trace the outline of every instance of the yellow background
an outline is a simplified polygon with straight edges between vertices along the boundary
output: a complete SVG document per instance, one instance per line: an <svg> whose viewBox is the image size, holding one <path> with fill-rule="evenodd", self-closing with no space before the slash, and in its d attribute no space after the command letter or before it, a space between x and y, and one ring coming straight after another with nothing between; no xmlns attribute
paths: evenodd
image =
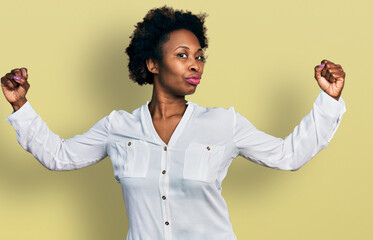
<svg viewBox="0 0 373 240"><path fill-rule="evenodd" d="M371 77L373 32L372 2L367 0L341 1L272 0L264 1L141 1L107 1L87 0L81 1L11 0L1 2L0 27L0 71L2 75L17 67L28 67L31 86L28 99L54 132L65 138L80 134L114 109L133 110L146 102L151 97L151 86L140 87L128 80L127 57L124 53L135 24L143 18L149 9L167 4L173 7L208 13L207 23L210 46L207 52L208 58L203 78L195 94L187 99L203 106L233 106L259 129L278 137L285 137L309 111L320 90L313 77L315 65L325 58L342 65L347 75L343 97L348 108L341 125L330 145L300 170L295 172L278 171L256 165L242 158L237 158L231 166L223 187L223 193L228 205L233 226L238 239L268 240L273 239L287 240L372 239L373 193L372 156L372 81ZM5 120L12 110L2 96L0 102L0 227L0 239L63 239L82 240L125 239L128 224L120 186L114 181L112 166L108 158L89 168L67 172L52 172L45 169L28 153L17 144L15 131Z"/></svg>

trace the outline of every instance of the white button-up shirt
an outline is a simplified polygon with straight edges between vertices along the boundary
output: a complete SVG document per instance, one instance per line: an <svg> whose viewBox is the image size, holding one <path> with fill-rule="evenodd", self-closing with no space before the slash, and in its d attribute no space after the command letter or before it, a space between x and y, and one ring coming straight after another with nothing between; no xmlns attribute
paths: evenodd
<svg viewBox="0 0 373 240"><path fill-rule="evenodd" d="M345 111L345 105L342 99L336 101L322 91L317 98L311 111L300 123L289 136L284 139L276 138L257 130L248 120L231 108L205 108L189 101L184 115L174 131L168 145L163 142L154 128L148 107L148 103L130 113L123 111L115 111L101 120L85 133L66 140L61 138L49 130L47 126L32 108L29 102L17 111L9 116L7 120L12 124L17 133L17 138L22 147L31 153L48 169L59 171L77 169L96 163L108 155L112 161L115 178L121 184L129 222L128 240L236 240L230 221L227 206L221 194L222 182L233 159L239 155L262 165L283 170L296 170L302 166L329 143L339 125L342 116Z"/></svg>

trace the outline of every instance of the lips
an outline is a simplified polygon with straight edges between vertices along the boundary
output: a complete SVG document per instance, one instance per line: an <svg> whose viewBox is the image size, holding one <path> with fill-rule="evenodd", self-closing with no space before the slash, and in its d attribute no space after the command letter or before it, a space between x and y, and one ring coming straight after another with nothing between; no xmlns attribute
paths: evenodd
<svg viewBox="0 0 373 240"><path fill-rule="evenodd" d="M195 75L190 77L189 77L185 79L187 82L193 85L198 85L200 82L201 77L199 75Z"/></svg>

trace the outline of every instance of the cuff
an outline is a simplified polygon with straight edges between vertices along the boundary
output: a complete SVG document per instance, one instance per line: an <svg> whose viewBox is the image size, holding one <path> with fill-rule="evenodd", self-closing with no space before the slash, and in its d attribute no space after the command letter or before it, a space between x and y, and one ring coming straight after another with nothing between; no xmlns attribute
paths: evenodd
<svg viewBox="0 0 373 240"><path fill-rule="evenodd" d="M11 115L10 114L6 120L8 122L16 129L18 129L22 127L26 123L30 120L34 119L37 115L38 116L34 109L32 108L31 104L27 101L22 107L15 112L14 111Z"/></svg>
<svg viewBox="0 0 373 240"><path fill-rule="evenodd" d="M339 117L345 113L346 112L346 108L344 100L343 100L341 96L338 101L333 98L323 91L321 91L314 103L317 107L319 109L326 114L332 117Z"/></svg>

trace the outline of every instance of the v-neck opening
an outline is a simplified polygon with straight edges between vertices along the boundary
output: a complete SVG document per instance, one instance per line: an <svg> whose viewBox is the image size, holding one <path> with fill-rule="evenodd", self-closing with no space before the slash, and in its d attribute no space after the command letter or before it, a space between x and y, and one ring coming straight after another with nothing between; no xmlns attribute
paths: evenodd
<svg viewBox="0 0 373 240"><path fill-rule="evenodd" d="M159 141L162 145L167 146L172 146L177 140L181 134L185 126L189 120L192 113L194 109L194 104L191 102L186 102L187 107L181 118L179 122L175 128L167 144L165 143L159 135L155 128L149 109L148 104L149 106L149 101L147 101L147 103L142 107L146 108L144 110L147 125L154 140Z"/></svg>

